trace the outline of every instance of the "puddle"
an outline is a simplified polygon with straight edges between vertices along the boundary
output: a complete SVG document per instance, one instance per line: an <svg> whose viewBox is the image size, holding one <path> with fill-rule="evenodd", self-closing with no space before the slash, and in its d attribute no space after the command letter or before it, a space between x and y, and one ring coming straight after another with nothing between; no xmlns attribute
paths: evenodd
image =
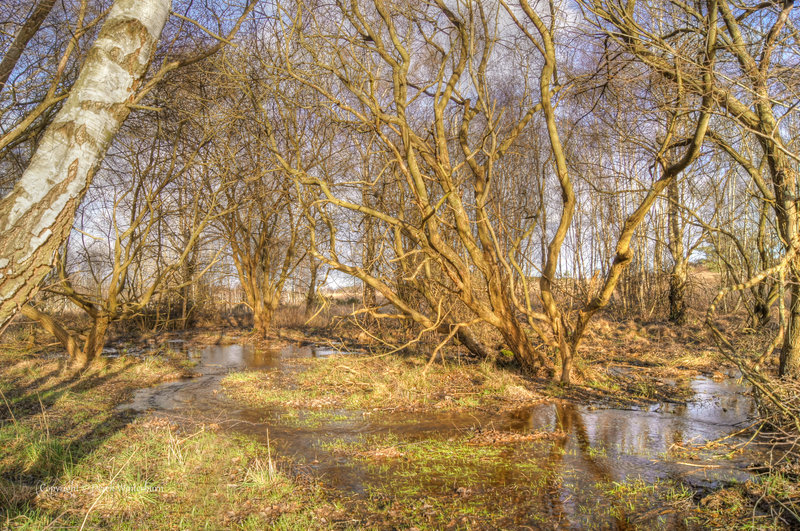
<svg viewBox="0 0 800 531"><path fill-rule="evenodd" d="M508 516L515 525L545 523L562 527L583 527L590 524L614 528L630 527L631 518L622 507L604 516L592 509L615 503L603 489L609 485L641 480L650 485L666 479L697 489L713 488L727 482L748 480L747 466L757 458L753 453L722 461L700 453L683 461L665 457L675 445L700 444L729 434L747 425L755 413L754 403L745 386L732 379L717 381L701 376L682 383L690 388L693 396L687 403L662 403L647 407L626 409L603 409L560 401L544 403L502 414L418 413L382 413L377 419L360 411L293 412L289 419L281 408L244 408L226 397L219 384L223 376L233 370L250 369L270 371L298 370L290 359L328 356L337 352L330 349L292 346L277 350L257 350L247 345L212 346L189 354L201 376L140 390L125 408L142 412L151 411L185 423L213 423L272 444L283 455L289 455L320 477L326 486L355 495L378 492L410 470L408 463L377 466L327 450L331 441L356 443L364 437L391 435L405 443L452 438L489 428L519 432L564 432L564 437L535 444L512 444L503 447L503 459L520 465L515 468L494 462L477 465L467 475L485 499L497 496L498 503L510 504L521 512ZM441 492L463 487L442 484L435 476L418 480ZM531 469L548 479L531 491ZM662 513L656 517L659 525L678 525ZM315 414L314 422L305 422Z"/></svg>
<svg viewBox="0 0 800 531"><path fill-rule="evenodd" d="M201 419L210 415L225 417L229 411L232 414L243 414L243 410L234 407L235 403L225 398L221 391L220 382L225 375L232 371L244 369L263 370L287 370L287 359L324 357L338 352L330 348L302 347L290 346L280 349L260 350L248 345L232 345L212 346L193 351L187 351L188 360L196 362L195 370L199 373L198 377L182 379L137 391L132 402L120 407L137 411L152 411L169 414L179 413Z"/></svg>

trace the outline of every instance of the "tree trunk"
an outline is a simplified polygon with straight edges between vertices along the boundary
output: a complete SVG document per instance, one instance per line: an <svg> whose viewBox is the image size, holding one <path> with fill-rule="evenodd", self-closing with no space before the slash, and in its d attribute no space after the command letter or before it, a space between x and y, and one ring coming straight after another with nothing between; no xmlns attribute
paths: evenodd
<svg viewBox="0 0 800 531"><path fill-rule="evenodd" d="M263 338L267 337L271 325L272 317L272 313L268 305L260 301L259 303L253 306L253 331Z"/></svg>
<svg viewBox="0 0 800 531"><path fill-rule="evenodd" d="M760 292L755 301L753 309L754 318L755 322L753 324L754 328L758 329L762 329L768 325L770 321L770 307L767 301L763 298Z"/></svg>
<svg viewBox="0 0 800 531"><path fill-rule="evenodd" d="M674 264L670 277L669 292L669 320L675 324L682 325L686 323L685 295L688 271L687 259L684 255L683 237L684 233L680 212L680 197L678 179L674 177L669 183L667 191L668 198L669 248Z"/></svg>
<svg viewBox="0 0 800 531"><path fill-rule="evenodd" d="M280 296L275 297L271 295L265 295L253 306L254 326L254 331L262 337L266 338L272 325L274 315L279 303Z"/></svg>
<svg viewBox="0 0 800 531"><path fill-rule="evenodd" d="M687 262L683 257L676 262L670 275L669 296L669 320L674 323L680 325L684 325L687 320L685 300L685 296L688 274Z"/></svg>
<svg viewBox="0 0 800 531"><path fill-rule="evenodd" d="M559 354L562 366L561 370L560 381L562 384L569 385L571 382L571 375L573 364L575 351L577 347L569 342L565 339L562 339L559 344Z"/></svg>
<svg viewBox="0 0 800 531"><path fill-rule="evenodd" d="M467 328L462 327L457 332L455 337L471 354L480 359L486 359L490 357L492 353L483 343L477 340L472 332Z"/></svg>
<svg viewBox="0 0 800 531"><path fill-rule="evenodd" d="M375 289L368 285L364 284L362 298L363 296L363 303L365 307L372 308L376 307L377 299Z"/></svg>
<svg viewBox="0 0 800 531"><path fill-rule="evenodd" d="M40 311L29 305L23 305L20 312L26 317L36 322L47 332L54 336L62 345L71 359L77 359L81 353L77 338L74 334L64 328L50 316Z"/></svg>
<svg viewBox="0 0 800 531"><path fill-rule="evenodd" d="M47 129L34 154L28 167L14 188L0 203L0 327L9 320L14 314L36 291L39 284L51 268L54 254L71 230L75 212L113 138L130 111L127 104L133 97L151 61L157 42L170 11L171 2L167 0L116 0L94 44L88 53L80 74L62 108Z"/></svg>
<svg viewBox="0 0 800 531"><path fill-rule="evenodd" d="M105 342L106 335L111 321L105 316L101 316L94 319L92 327L89 332L83 349L77 359L77 361L85 366L88 365L101 355Z"/></svg>
<svg viewBox="0 0 800 531"><path fill-rule="evenodd" d="M799 279L795 278L791 284L790 293L790 314L784 339L784 343L780 352L779 367L779 376L786 377L796 377L800 376L800 284L797 283Z"/></svg>
<svg viewBox="0 0 800 531"><path fill-rule="evenodd" d="M55 4L55 0L41 0L36 6L24 23L18 32L13 42L5 54L0 64L0 93L4 89L7 81L31 38L35 35L41 25L47 17Z"/></svg>
<svg viewBox="0 0 800 531"><path fill-rule="evenodd" d="M305 315L307 319L313 314L317 298L317 279L319 264L312 256L309 263L310 277L308 289L305 300Z"/></svg>
<svg viewBox="0 0 800 531"><path fill-rule="evenodd" d="M777 295L778 287L774 281L766 279L751 289L755 300L753 309L754 317L753 327L757 329L762 329L768 325L770 320L770 308L775 299L773 295ZM767 210L769 206L767 202L762 202L759 215L759 223L756 243L757 244L759 263L759 270L764 270L769 268L771 264L770 255L770 251L766 242L766 236L768 217Z"/></svg>
<svg viewBox="0 0 800 531"><path fill-rule="evenodd" d="M89 332L82 348L80 348L78 336L63 327L49 315L36 309L28 304L21 308L21 313L26 317L37 322L43 329L54 336L64 347L71 360L85 366L89 364L101 354L105 343L106 335L111 321L105 316L94 319L92 327Z"/></svg>
<svg viewBox="0 0 800 531"><path fill-rule="evenodd" d="M516 360L526 372L533 373L544 366L546 361L540 352L535 349L519 323L516 319L506 319L503 327L500 331L509 348L513 353Z"/></svg>

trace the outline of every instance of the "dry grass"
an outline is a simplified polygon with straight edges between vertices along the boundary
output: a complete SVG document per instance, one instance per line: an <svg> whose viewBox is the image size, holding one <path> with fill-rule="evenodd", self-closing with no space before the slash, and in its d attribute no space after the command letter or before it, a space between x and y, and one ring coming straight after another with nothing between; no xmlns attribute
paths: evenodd
<svg viewBox="0 0 800 531"><path fill-rule="evenodd" d="M684 376L701 372L712 373L727 363L714 347L704 326L696 319L691 319L688 325L680 327L664 323L643 324L632 320L616 322L601 317L594 320L591 324L581 350L582 362L588 366L595 364L605 365L612 361L639 367L655 376L662 377Z"/></svg>
<svg viewBox="0 0 800 531"><path fill-rule="evenodd" d="M245 372L231 374L223 380L223 386L230 396L254 406L279 405L291 407L341 407L372 410L377 409L412 411L424 409L465 409L479 407L509 407L542 400L542 395L535 391L531 382L516 372L499 368L488 362L477 364L436 364L426 369L426 360L415 357L337 355L323 359L298 361L304 369L287 375L273 373Z"/></svg>

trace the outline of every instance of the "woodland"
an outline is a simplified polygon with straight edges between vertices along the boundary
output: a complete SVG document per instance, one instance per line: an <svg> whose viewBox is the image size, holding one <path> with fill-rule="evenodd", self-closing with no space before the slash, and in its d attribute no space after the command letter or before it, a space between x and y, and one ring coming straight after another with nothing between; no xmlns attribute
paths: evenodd
<svg viewBox="0 0 800 531"><path fill-rule="evenodd" d="M5 0L0 7L0 426L0 514L7 528L81 527L404 528L460 529L537 527L791 528L800 524L800 254L800 16L792 0L200 0ZM660 461L709 472L739 458L749 463L705 483L674 481L675 474L635 476L621 438L598 449L595 428L625 432L591 411L659 413L679 403L687 432L652 450ZM555 477L514 502L516 489L535 462ZM175 405L198 381L208 388L204 415ZM511 419L549 409L554 420L522 428ZM585 491L565 486L576 470L589 470L595 480ZM422 438L406 424L434 418L437 428ZM714 410L714 418L692 416L703 392ZM673 437L672 420L659 417L659 437ZM157 388L132 414L119 408ZM142 491L114 490L120 474ZM132 517L142 506L159 508L144 522ZM80 493L41 489L78 482ZM747 401L747 411L726 425L726 415ZM265 426L266 436L240 430L243 424ZM192 488L192 476L210 475L203 489ZM513 481L494 485L504 466ZM114 437L130 453L114 453Z"/></svg>

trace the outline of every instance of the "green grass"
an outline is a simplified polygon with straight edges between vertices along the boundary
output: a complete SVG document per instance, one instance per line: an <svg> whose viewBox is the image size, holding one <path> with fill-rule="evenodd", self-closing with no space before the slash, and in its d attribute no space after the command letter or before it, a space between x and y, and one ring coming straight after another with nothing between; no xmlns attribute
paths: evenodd
<svg viewBox="0 0 800 531"><path fill-rule="evenodd" d="M476 444L470 435L457 435L449 438L438 437L410 440L389 433L377 435L362 435L356 440L335 439L327 442L323 447L336 454L349 456L380 479L368 485L368 498L361 509L390 527L432 529L449 526L459 528L503 527L519 521L535 521L541 496L558 481L558 470L549 466L546 459L533 459L534 455L541 457L550 454L552 441L529 441L507 445ZM508 482L513 482L513 491L508 490Z"/></svg>
<svg viewBox="0 0 800 531"><path fill-rule="evenodd" d="M151 529L180 526L190 518L193 528L239 527L252 529L274 525L278 527L289 522L313 524L315 520L313 512L321 501L314 487L299 486L273 459L268 448L234 436L204 429L188 434L181 433L164 420L136 421L108 439L103 446L74 465L69 474L51 472L34 504L20 505L6 512L6 521L34 527L49 517L58 519L58 526L80 525L86 516L89 528L101 527Z"/></svg>
<svg viewBox="0 0 800 531"><path fill-rule="evenodd" d="M368 497L360 511L373 514L375 519L390 527L405 528L436 529L449 526L459 528L502 528L526 522L534 526L572 526L594 528L622 525L634 528L667 529L682 525L692 528L713 523L693 502L694 492L683 484L671 479L646 480L638 477L631 477L621 481L607 480L591 482L592 471L569 468L575 450L562 438L485 445L477 443L471 434L409 439L390 433L376 435L363 435L356 439L334 439L324 444L326 450L352 458L377 479L368 485ZM590 449L591 458L605 457L605 448ZM553 518L553 510L566 510L559 525ZM571 500L570 507L560 507L563 499Z"/></svg>
<svg viewBox="0 0 800 531"><path fill-rule="evenodd" d="M61 370L58 360L43 359L28 351L0 349L0 378L4 398L0 397L3 421L0 428L0 527L19 529L79 527L85 522L86 528L144 529L187 528L295 529L324 527L315 511L332 511L333 505L322 500L318 486L312 481L297 481L285 462L277 462L270 448L252 440L205 427L185 433L164 420L146 416L135 419L115 407L131 398L133 391L181 374L180 360L120 358L100 361L80 378Z"/></svg>
<svg viewBox="0 0 800 531"><path fill-rule="evenodd" d="M0 435L0 527L26 529L77 527L126 529L255 529L400 528L438 529L507 528L527 523L534 527L573 526L598 527L616 522L651 528L687 521L696 527L741 519L740 529L752 524L752 500L743 486L721 490L716 498L698 508L685 485L669 481L590 479L588 470L570 468L588 456L603 470L610 460L605 447L577 448L574 440L562 435L530 441L513 437L492 444L472 431L409 437L389 433L327 440L318 459L339 460L362 481L363 497L324 490L318 480L297 474L300 469L260 442L206 425L186 431L153 416L134 418L114 408L129 399L133 391L179 375L184 368L179 357L139 360L121 358L98 364L78 381L60 372L56 360L44 360L24 351L0 350L0 407L4 412ZM424 360L404 358L357 358L350 356L303 363L308 370L287 377L254 372L236 373L225 379L226 391L250 403L281 405L281 423L287 427L314 428L351 419L342 409L396 408L415 412L427 408L454 410L510 406L538 399L524 378L489 365L434 365L426 373ZM788 475L775 475L760 486L769 497L796 497L796 486ZM553 515L566 498L570 520L554 524ZM636 520L650 511L674 511L677 517L654 516Z"/></svg>
<svg viewBox="0 0 800 531"><path fill-rule="evenodd" d="M280 423L286 426L301 428L317 428L328 425L332 423L345 422L351 419L351 416L342 413L329 410L313 410L289 409L280 415L279 419Z"/></svg>

